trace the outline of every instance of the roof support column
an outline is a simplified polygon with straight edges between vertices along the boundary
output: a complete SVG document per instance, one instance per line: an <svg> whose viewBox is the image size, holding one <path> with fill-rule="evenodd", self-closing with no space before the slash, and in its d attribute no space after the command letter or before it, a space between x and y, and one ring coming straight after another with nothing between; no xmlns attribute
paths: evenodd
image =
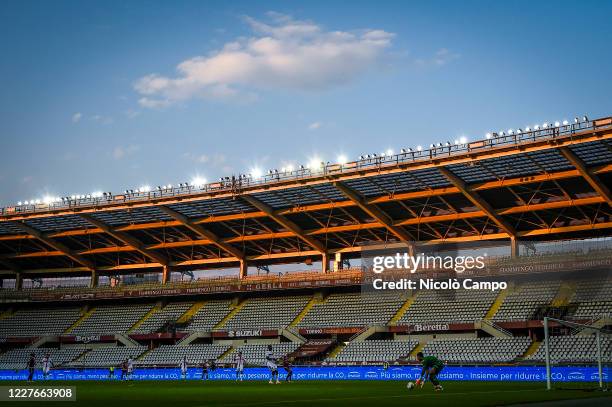
<svg viewBox="0 0 612 407"><path fill-rule="evenodd" d="M342 254L342 253L337 252L339 253L335 253L335 256L333 264L333 271L336 272L337 272L343 269Z"/></svg>
<svg viewBox="0 0 612 407"><path fill-rule="evenodd" d="M90 288L94 288L98 286L99 279L98 272L96 269L92 269L91 271L90 284Z"/></svg>
<svg viewBox="0 0 612 407"><path fill-rule="evenodd" d="M241 259L240 262L240 267L239 278L242 279L246 278L248 274L248 264L246 260L245 259Z"/></svg>
<svg viewBox="0 0 612 407"><path fill-rule="evenodd" d="M329 255L326 253L322 253L322 270L321 268L322 273L328 273L329 271Z"/></svg>
<svg viewBox="0 0 612 407"><path fill-rule="evenodd" d="M18 272L15 276L15 287L17 290L21 290L23 286L23 280L22 273Z"/></svg>
<svg viewBox="0 0 612 407"><path fill-rule="evenodd" d="M167 284L169 280L170 276L170 270L169 266L165 265L163 265L162 268L162 284Z"/></svg>
<svg viewBox="0 0 612 407"><path fill-rule="evenodd" d="M519 255L519 245L516 236L511 236L511 257L513 258L517 258Z"/></svg>

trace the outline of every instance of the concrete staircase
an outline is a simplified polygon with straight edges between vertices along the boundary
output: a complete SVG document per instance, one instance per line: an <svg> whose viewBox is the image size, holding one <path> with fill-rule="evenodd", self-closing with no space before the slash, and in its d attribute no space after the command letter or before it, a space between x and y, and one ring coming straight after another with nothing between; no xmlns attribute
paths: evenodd
<svg viewBox="0 0 612 407"><path fill-rule="evenodd" d="M507 338L513 336L511 332L499 326L488 320L485 319L474 322L474 329L479 329L489 334L494 337Z"/></svg>
<svg viewBox="0 0 612 407"><path fill-rule="evenodd" d="M224 318L213 327L213 329L219 329L223 327L231 318L239 312L246 303L249 300L244 300L242 301L236 305L234 307Z"/></svg>
<svg viewBox="0 0 612 407"><path fill-rule="evenodd" d="M162 303L158 303L150 310L139 320L127 331L131 332L135 330L141 326L148 318L162 309Z"/></svg>
<svg viewBox="0 0 612 407"><path fill-rule="evenodd" d="M230 346L230 348L218 357L217 360L221 360L231 354L235 351L235 348L232 346Z"/></svg>
<svg viewBox="0 0 612 407"><path fill-rule="evenodd" d="M409 353L408 358L411 359L416 359L416 355L423 350L427 343L426 341L422 341L424 342L419 342L417 346Z"/></svg>
<svg viewBox="0 0 612 407"><path fill-rule="evenodd" d="M507 288L509 289L501 290L493 303L487 312L484 319L487 320L491 320L495 315L501 307L506 298L511 292L511 288Z"/></svg>
<svg viewBox="0 0 612 407"><path fill-rule="evenodd" d="M573 281L569 281L562 283L557 294L551 303L551 306L556 307L561 307L569 305L570 302L576 290L577 283Z"/></svg>
<svg viewBox="0 0 612 407"><path fill-rule="evenodd" d="M177 341L177 346L187 346L196 340L202 338L210 338L211 335L210 332L205 332L200 331L196 332L193 332L187 336L183 337L178 343Z"/></svg>
<svg viewBox="0 0 612 407"><path fill-rule="evenodd" d="M538 348L540 347L541 343L540 341L533 341L529 346L525 352L519 359L525 359L530 356L537 352Z"/></svg>
<svg viewBox="0 0 612 407"><path fill-rule="evenodd" d="M48 342L56 342L58 341L58 337L53 335L46 335L48 336L44 336L40 337L31 344L30 347L34 348L38 348Z"/></svg>
<svg viewBox="0 0 612 407"><path fill-rule="evenodd" d="M4 311L5 312L0 313L0 320L10 317L14 312L13 308L10 308Z"/></svg>
<svg viewBox="0 0 612 407"><path fill-rule="evenodd" d="M573 331L575 335L592 335L596 333L596 331L607 326L612 325L612 317L608 316L603 316L592 320L588 325L591 327L583 327L577 328Z"/></svg>
<svg viewBox="0 0 612 407"><path fill-rule="evenodd" d="M339 354L346 346L344 343L339 343L329 354L327 357L331 359L332 358Z"/></svg>
<svg viewBox="0 0 612 407"><path fill-rule="evenodd" d="M299 334L298 330L292 327L288 327L279 330L279 334L283 336L293 342L302 344L306 342L306 338Z"/></svg>
<svg viewBox="0 0 612 407"><path fill-rule="evenodd" d="M177 319L176 323L178 324L182 324L187 322L191 320L196 313L206 304L206 301L201 301L194 303L188 310Z"/></svg>
<svg viewBox="0 0 612 407"><path fill-rule="evenodd" d="M149 349L147 350L139 356L135 359L137 360L140 360L144 358L144 356L151 352L154 349Z"/></svg>
<svg viewBox="0 0 612 407"><path fill-rule="evenodd" d="M86 320L95 312L96 308L94 307L88 308L88 306L84 306L81 312L81 317L70 326L64 333L64 334L68 334L75 328L80 325Z"/></svg>
<svg viewBox="0 0 612 407"><path fill-rule="evenodd" d="M397 311L391 319L389 320L388 325L391 326L395 326L404 315L416 299L418 293L415 293L415 294L409 297L404 303Z"/></svg>
<svg viewBox="0 0 612 407"><path fill-rule="evenodd" d="M124 346L129 347L133 347L140 346L140 344L132 339L126 334L118 333L119 334L115 334L115 340L121 342Z"/></svg>
<svg viewBox="0 0 612 407"><path fill-rule="evenodd" d="M313 307L314 305L319 304L324 302L324 298L319 294L318 294L313 295L313 296L302 310L289 325L289 327L294 327L298 325Z"/></svg>
<svg viewBox="0 0 612 407"><path fill-rule="evenodd" d="M388 329L384 326L370 326L366 328L361 332L350 338L349 342L359 342L364 341L368 338L374 334L378 332L388 332Z"/></svg>

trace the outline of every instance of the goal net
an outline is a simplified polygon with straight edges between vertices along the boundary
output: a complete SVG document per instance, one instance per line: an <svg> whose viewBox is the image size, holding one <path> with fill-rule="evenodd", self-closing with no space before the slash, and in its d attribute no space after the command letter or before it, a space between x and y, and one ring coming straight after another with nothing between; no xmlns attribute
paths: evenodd
<svg viewBox="0 0 612 407"><path fill-rule="evenodd" d="M548 317L544 318L544 340L535 355L535 359L543 359L546 366L547 389L576 389L608 391L612 372L612 331L605 328L611 324L609 316L603 317L587 322L580 322L557 319Z"/></svg>

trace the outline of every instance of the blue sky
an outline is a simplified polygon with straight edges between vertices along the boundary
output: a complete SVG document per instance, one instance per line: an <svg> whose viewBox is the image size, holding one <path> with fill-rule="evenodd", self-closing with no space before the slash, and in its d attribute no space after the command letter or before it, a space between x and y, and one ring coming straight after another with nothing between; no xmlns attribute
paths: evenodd
<svg viewBox="0 0 612 407"><path fill-rule="evenodd" d="M332 162L340 152L353 159L362 154L455 139L462 135L479 139L488 131L563 119L586 113L593 117L612 114L612 25L608 24L612 3L603 1L559 2L401 2L331 1L189 2L4 1L0 10L0 75L3 85L0 94L0 205L52 195L87 194L97 190L120 192L126 188L190 181L196 174L214 182L219 176L247 172L256 165L265 170L291 164L307 163L313 154Z"/></svg>

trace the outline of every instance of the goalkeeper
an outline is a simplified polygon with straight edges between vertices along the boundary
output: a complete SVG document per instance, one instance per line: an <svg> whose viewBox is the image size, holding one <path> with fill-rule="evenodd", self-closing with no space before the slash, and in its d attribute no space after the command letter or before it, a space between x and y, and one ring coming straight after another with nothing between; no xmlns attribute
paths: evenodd
<svg viewBox="0 0 612 407"><path fill-rule="evenodd" d="M424 382L428 380L432 382L435 391L442 391L443 389L438 379L438 375L444 367L444 365L439 359L434 356L426 356L420 351L417 355L417 359L423 366L420 377L416 382L416 386L417 385L423 386Z"/></svg>

